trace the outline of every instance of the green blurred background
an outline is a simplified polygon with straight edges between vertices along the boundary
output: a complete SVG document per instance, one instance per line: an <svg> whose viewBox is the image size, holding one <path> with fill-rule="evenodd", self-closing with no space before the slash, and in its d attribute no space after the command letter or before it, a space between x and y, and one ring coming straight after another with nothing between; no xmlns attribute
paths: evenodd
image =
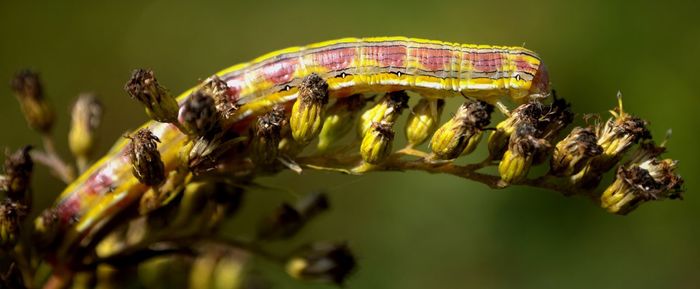
<svg viewBox="0 0 700 289"><path fill-rule="evenodd" d="M689 1L516 1L299 1L231 1L186 3L179 1L2 1L0 5L0 79L8 83L14 72L27 66L40 71L48 94L61 117L56 128L62 154L69 155L65 141L70 103L80 91L97 91L107 107L100 143L104 152L119 135L147 120L140 106L125 95L122 87L134 67L153 68L161 81L175 93L186 89L220 69L284 47L349 36L375 36L400 35L465 43L522 45L539 52L549 67L552 81L559 94L571 100L576 113L604 112L615 105L615 92L623 91L626 109L651 121L651 130L659 140L668 128L673 128L669 156L680 160L680 172L686 179L686 200L648 203L627 217L609 215L583 198L567 198L551 192L519 187L496 191L456 177L418 173L377 173L362 177L349 177L331 173L283 174L260 182L282 190L260 190L249 195L247 209L251 215L268 213L278 202L323 187L331 193L332 211L310 225L293 243L317 239L348 239L362 266L346 285L350 288L700 288L700 202L695 190L698 186L698 122L696 115L700 36L697 16L700 6ZM14 149L24 144L40 144L39 138L27 128L7 84L0 88L0 145ZM288 278L277 266L262 262L257 266L276 288L329 288L323 285L299 283ZM34 181L39 202L48 204L63 187L41 168Z"/></svg>

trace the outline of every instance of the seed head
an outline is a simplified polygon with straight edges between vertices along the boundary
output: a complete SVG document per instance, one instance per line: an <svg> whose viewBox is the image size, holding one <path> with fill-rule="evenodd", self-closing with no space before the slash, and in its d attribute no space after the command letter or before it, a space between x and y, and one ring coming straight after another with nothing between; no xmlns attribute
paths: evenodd
<svg viewBox="0 0 700 289"><path fill-rule="evenodd" d="M201 89L191 94L184 102L180 109L178 118L180 122L190 136L205 136L219 126L220 114L216 107L215 101L212 95L208 94L205 90Z"/></svg>
<svg viewBox="0 0 700 289"><path fill-rule="evenodd" d="M364 161L370 164L378 164L382 162L391 154L393 138L394 138L394 133L390 123L382 122L373 124L363 138L360 150L361 155Z"/></svg>
<svg viewBox="0 0 700 289"><path fill-rule="evenodd" d="M453 117L436 131L431 140L430 146L435 158L447 160L456 158L465 153L470 153L480 140L482 129L490 123L490 116L493 111L493 106L482 101L468 102L463 103Z"/></svg>
<svg viewBox="0 0 700 289"><path fill-rule="evenodd" d="M302 280L322 282L332 282L338 285L342 285L349 275L352 273L356 266L356 260L346 243L317 242L306 246L300 249L296 256L289 260L286 267L288 274L293 277Z"/></svg>
<svg viewBox="0 0 700 289"><path fill-rule="evenodd" d="M393 124L400 115L404 108L408 108L408 100L409 98L405 91L395 91L387 94L373 107L363 113L360 119L360 124L358 128L359 136L362 138L374 123L384 122Z"/></svg>
<svg viewBox="0 0 700 289"><path fill-rule="evenodd" d="M425 142L438 126L445 102L443 99L431 99L423 98L413 107L412 112L409 116L406 127L406 136L410 146L417 146Z"/></svg>
<svg viewBox="0 0 700 289"><path fill-rule="evenodd" d="M338 99L327 111L319 136L319 140L317 149L322 152L327 150L333 144L337 142L350 131L357 120L358 112L364 107L366 102L359 93L351 96Z"/></svg>
<svg viewBox="0 0 700 289"><path fill-rule="evenodd" d="M328 84L318 75L313 73L304 78L299 88L298 96L292 108L290 119L290 126L293 138L298 142L302 144L309 143L320 132L323 115L324 106L328 103Z"/></svg>
<svg viewBox="0 0 700 289"><path fill-rule="evenodd" d="M162 183L165 179L165 174L164 165L161 159L160 154L157 148L157 144L161 141L147 129L142 129L132 136L127 136L131 141L126 149L131 163L133 175L142 183L149 186L156 186Z"/></svg>
<svg viewBox="0 0 700 289"><path fill-rule="evenodd" d="M31 128L42 133L46 134L50 132L55 120L55 114L48 102L44 97L42 84L37 73L29 70L22 70L16 74L11 83L11 87L15 94L20 104L21 109L27 122Z"/></svg>
<svg viewBox="0 0 700 289"><path fill-rule="evenodd" d="M159 122L170 123L175 123L178 119L178 113L179 107L177 102L164 87L159 84L152 70L136 69L133 73L130 80L125 84L125 89L133 99L136 99L145 106L147 114L153 119Z"/></svg>
<svg viewBox="0 0 700 289"><path fill-rule="evenodd" d="M30 205L32 196L29 192L32 173L34 164L29 152L32 148L31 146L26 146L11 154L7 154L4 165L5 173L5 178L0 181L0 190L5 191L8 197L13 201L18 202L26 206Z"/></svg>
<svg viewBox="0 0 700 289"><path fill-rule="evenodd" d="M550 164L551 168L551 173L556 176L570 176L579 172L588 162L591 158L602 154L602 149L597 143L597 139L593 129L587 128L575 127L570 134L556 145L553 154Z"/></svg>
<svg viewBox="0 0 700 289"><path fill-rule="evenodd" d="M84 93L79 96L73 107L71 117L72 117L71 126L69 133L69 144L72 154L80 158L88 158L94 150L96 142L96 132L102 121L103 107L101 103L94 94Z"/></svg>
<svg viewBox="0 0 700 289"><path fill-rule="evenodd" d="M20 232L21 222L27 214L27 208L23 205L17 202L15 202L9 199L6 199L0 203L0 247L5 248L12 248L17 242Z"/></svg>

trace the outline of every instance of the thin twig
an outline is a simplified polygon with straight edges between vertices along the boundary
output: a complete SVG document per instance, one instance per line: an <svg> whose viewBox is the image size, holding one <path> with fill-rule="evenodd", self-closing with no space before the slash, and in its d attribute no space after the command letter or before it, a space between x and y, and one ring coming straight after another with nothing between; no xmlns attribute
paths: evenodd
<svg viewBox="0 0 700 289"><path fill-rule="evenodd" d="M53 174L66 184L70 184L75 178L72 167L62 160L55 150L53 139L50 135L44 134L42 136L43 146L45 151L39 151L37 150L31 151L31 155L34 160L46 166L52 170Z"/></svg>

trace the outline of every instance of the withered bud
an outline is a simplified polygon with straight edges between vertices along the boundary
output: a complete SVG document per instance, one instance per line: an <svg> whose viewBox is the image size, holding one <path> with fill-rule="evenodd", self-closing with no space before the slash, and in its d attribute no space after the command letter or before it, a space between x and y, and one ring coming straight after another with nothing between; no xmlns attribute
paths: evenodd
<svg viewBox="0 0 700 289"><path fill-rule="evenodd" d="M213 75L205 80L201 86L201 90L205 93L209 95L214 99L216 104L216 108L221 114L223 118L227 118L234 112L239 109L239 105L230 96L228 84L216 75Z"/></svg>
<svg viewBox="0 0 700 289"><path fill-rule="evenodd" d="M363 113L360 119L360 123L358 128L359 136L363 137L373 124L374 123L384 122L393 124L401 114L403 110L408 107L408 103L409 97L405 91L396 91L385 94L383 98L373 107Z"/></svg>
<svg viewBox="0 0 700 289"><path fill-rule="evenodd" d="M318 150L322 152L325 151L340 140L350 131L357 120L358 112L365 106L366 102L360 93L343 98L337 99L335 103L328 108L321 130L319 134Z"/></svg>
<svg viewBox="0 0 700 289"><path fill-rule="evenodd" d="M174 123L178 121L178 113L179 107L177 102L164 87L159 84L152 70L135 69L129 81L125 84L125 89L130 96L140 102L145 106L147 114L153 119L159 122L170 123Z"/></svg>
<svg viewBox="0 0 700 289"><path fill-rule="evenodd" d="M353 272L357 265L356 260L346 243L321 242L317 242L305 246L299 250L295 257L291 258L288 262L286 268L287 273L294 278L307 281L326 282L332 282L338 285L342 285L349 275Z"/></svg>
<svg viewBox="0 0 700 289"><path fill-rule="evenodd" d="M370 164L378 164L384 161L391 153L394 136L394 132L390 123L384 122L379 122L377 123L373 123L370 129L363 137L360 149L361 155L364 161Z"/></svg>
<svg viewBox="0 0 700 289"><path fill-rule="evenodd" d="M11 87L15 94L20 104L21 109L27 122L31 128L45 134L50 132L55 120L55 114L48 102L44 97L42 85L38 74L30 70L22 70L15 74L11 82Z"/></svg>
<svg viewBox="0 0 700 289"><path fill-rule="evenodd" d="M26 146L11 154L7 153L4 165L5 174L5 178L0 181L0 189L6 191L7 197L14 201L26 205L30 205L32 196L29 192L34 163L29 153L32 148L31 146Z"/></svg>
<svg viewBox="0 0 700 289"><path fill-rule="evenodd" d="M96 145L96 133L102 121L103 107L101 103L94 94L88 93L82 93L78 98L73 107L71 116L72 120L69 135L69 146L74 156L86 159L92 154Z"/></svg>
<svg viewBox="0 0 700 289"><path fill-rule="evenodd" d="M597 138L591 128L587 128L575 127L568 136L561 141L555 146L550 164L551 168L551 174L558 176L570 176L579 172L587 163L591 158L602 154L602 149L597 143Z"/></svg>
<svg viewBox="0 0 700 289"><path fill-rule="evenodd" d="M21 223L25 216L28 214L26 206L8 199L6 199L0 203L0 247L5 248L12 248L16 243L19 237Z"/></svg>
<svg viewBox="0 0 700 289"><path fill-rule="evenodd" d="M538 101L531 101L521 105L514 109L507 118L499 123L494 131L490 135L488 139L488 147L490 158L496 160L500 159L508 148L511 136L516 130L519 125L523 123L527 123L532 126L537 130L537 137L541 137L549 122L546 116L552 109L550 105L543 104ZM553 117L560 114L555 113Z"/></svg>
<svg viewBox="0 0 700 289"><path fill-rule="evenodd" d="M430 146L435 158L446 160L454 159L465 153L469 153L473 149L467 147L475 147L477 142L480 141L482 129L490 123L490 117L493 110L493 106L483 101L476 101L472 102L466 102L461 105L453 117L439 128L434 134L431 140Z"/></svg>
<svg viewBox="0 0 700 289"><path fill-rule="evenodd" d="M551 140L557 137L560 131L571 123L574 118L574 114L571 110L570 105L566 100L556 97L556 93L552 93L554 99L552 103L545 106L546 110L538 119L538 128L541 132L544 139Z"/></svg>
<svg viewBox="0 0 700 289"><path fill-rule="evenodd" d="M292 108L290 119L290 126L293 138L298 142L304 144L309 143L313 138L317 136L321 128L321 123L323 119L324 107L328 102L329 94L327 82L316 73L312 73L304 78L299 87L298 96Z"/></svg>
<svg viewBox="0 0 700 289"><path fill-rule="evenodd" d="M320 192L314 192L308 194L303 197L297 202L295 206L298 211L304 218L308 220L329 209L330 205L327 194Z"/></svg>
<svg viewBox="0 0 700 289"><path fill-rule="evenodd" d="M34 221L34 230L32 234L32 241L36 244L38 248L46 248L50 246L56 239L57 234L59 229L59 218L58 214L57 209L52 207L45 210Z"/></svg>
<svg viewBox="0 0 700 289"><path fill-rule="evenodd" d="M164 166L156 144L160 142L159 138L152 134L150 130L146 129L141 129L132 136L126 136L131 140L126 149L128 155L131 163L133 175L142 183L149 186L156 186L162 183L165 179L165 173Z"/></svg>
<svg viewBox="0 0 700 289"><path fill-rule="evenodd" d="M306 220L298 210L292 206L286 203L283 203L274 211L272 215L262 221L259 225L257 234L259 238L269 240L286 239L295 235L302 228L306 221Z"/></svg>
<svg viewBox="0 0 700 289"><path fill-rule="evenodd" d="M417 146L425 142L438 126L445 102L443 99L431 99L423 98L412 108L412 112L409 116L406 126L406 135L409 145L413 146Z"/></svg>
<svg viewBox="0 0 700 289"><path fill-rule="evenodd" d="M274 162L278 155L278 148L281 137L281 132L283 127L286 123L284 108L280 106L276 106L273 110L259 117L258 117L252 137L251 150L251 157L255 163L263 165L268 165Z"/></svg>
<svg viewBox="0 0 700 289"><path fill-rule="evenodd" d="M635 209L640 204L647 201L666 199L680 199L682 190L683 179L675 171L677 165L677 161L667 159L663 160L651 159L638 165L634 163L628 167L620 167L617 172L615 181L605 190L601 197L601 206L611 213L620 214L624 215Z"/></svg>
<svg viewBox="0 0 700 289"><path fill-rule="evenodd" d="M220 114L216 107L214 98L209 94L202 90L197 90L190 95L184 102L180 109L178 118L180 122L190 136L204 136L212 131L219 126Z"/></svg>

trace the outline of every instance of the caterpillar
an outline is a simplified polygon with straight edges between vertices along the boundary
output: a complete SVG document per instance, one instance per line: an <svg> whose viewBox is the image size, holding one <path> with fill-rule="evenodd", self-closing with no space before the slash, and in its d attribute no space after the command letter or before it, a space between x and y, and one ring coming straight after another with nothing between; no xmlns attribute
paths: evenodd
<svg viewBox="0 0 700 289"><path fill-rule="evenodd" d="M228 120L243 123L281 103L288 103L297 97L298 87L304 77L313 73L320 75L328 84L329 97L337 99L360 93L380 93L404 90L410 90L430 97L443 98L465 96L493 103L506 99L521 103L532 97L547 95L549 91L549 78L545 66L535 53L522 47L513 47L461 44L402 37L380 37L376 38L348 38L289 48L267 54L247 63L236 65L215 74L228 85L227 102L241 106ZM116 143L109 153L97 162L64 190L55 203L61 225L65 228L58 259L71 253L71 248L86 243L107 219L138 199L148 188L132 176L129 159L125 153L126 139ZM174 169L178 155L183 148L186 138L174 125L154 122L143 125L161 140L159 148L166 172ZM181 103L195 88L180 94L178 99Z"/></svg>

